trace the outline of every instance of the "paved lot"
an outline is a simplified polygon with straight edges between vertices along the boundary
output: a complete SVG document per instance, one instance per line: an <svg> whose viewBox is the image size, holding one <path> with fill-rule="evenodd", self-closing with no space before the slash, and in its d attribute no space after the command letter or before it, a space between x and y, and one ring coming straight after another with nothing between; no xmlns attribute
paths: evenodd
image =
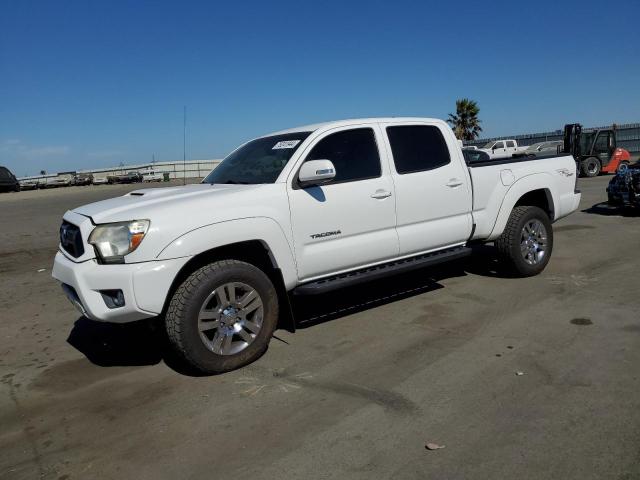
<svg viewBox="0 0 640 480"><path fill-rule="evenodd" d="M124 193L131 186L100 186L0 195L0 478L15 479L171 479L254 478L615 479L640 479L640 218L598 208L580 212L556 224L555 248L550 265L540 277L510 280L495 270L489 250L481 250L469 261L438 270L397 277L298 305L298 314L313 324L293 334L280 330L267 353L253 365L223 376L194 378L177 372L174 362L141 324L116 327L80 319L49 275L62 213L73 206ZM606 178L581 181L583 211L604 200ZM425 451L426 441L446 445L445 450Z"/></svg>

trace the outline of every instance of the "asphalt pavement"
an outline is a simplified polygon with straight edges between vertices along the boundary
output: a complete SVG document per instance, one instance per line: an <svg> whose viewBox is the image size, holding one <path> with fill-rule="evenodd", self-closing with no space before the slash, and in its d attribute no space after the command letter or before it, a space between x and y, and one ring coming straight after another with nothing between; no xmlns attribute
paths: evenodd
<svg viewBox="0 0 640 480"><path fill-rule="evenodd" d="M526 279L508 278L496 264L491 247L479 248L471 259L434 270L422 270L316 298L298 299L295 313L306 325L295 333L279 330L264 357L248 367L220 376L193 377L178 365L146 324L109 325L80 318L50 275L62 213L76 206L120 194L140 186L99 186L0 194L0 478L5 479L316 479L625 479L640 479L640 216L605 207L607 177L580 180L583 195L580 211L555 224L555 246L549 266L540 276ZM435 443L446 448L427 451L425 443Z"/></svg>

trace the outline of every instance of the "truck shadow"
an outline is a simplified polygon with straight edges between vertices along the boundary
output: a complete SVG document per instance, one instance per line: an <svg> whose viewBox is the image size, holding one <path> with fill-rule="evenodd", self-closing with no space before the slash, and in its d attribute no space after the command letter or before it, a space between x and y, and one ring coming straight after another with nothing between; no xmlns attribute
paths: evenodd
<svg viewBox="0 0 640 480"><path fill-rule="evenodd" d="M139 366L155 365L163 361L167 366L179 373L191 376L198 376L198 373L191 370L180 361L169 347L165 332L162 326L160 318L120 324L93 321L85 317L80 317L75 323L66 341L84 355L94 365L106 367Z"/></svg>
<svg viewBox="0 0 640 480"><path fill-rule="evenodd" d="M501 269L492 247L482 245L474 248L474 254L467 258L436 267L426 268L405 273L316 296L292 296L292 307L298 328L306 328L353 314L444 288L440 281L445 279L475 275L506 278L510 275ZM164 362L168 367L181 374L191 376L201 375L184 365L171 349L160 317L149 321L141 321L122 324L115 324L93 321L81 316L75 323L66 341L95 365L106 367L123 366L148 366Z"/></svg>
<svg viewBox="0 0 640 480"><path fill-rule="evenodd" d="M587 209L582 210L583 213L600 215L607 216L635 217L640 216L640 209L636 209L629 207L622 207L609 205L607 202L601 202L594 205Z"/></svg>

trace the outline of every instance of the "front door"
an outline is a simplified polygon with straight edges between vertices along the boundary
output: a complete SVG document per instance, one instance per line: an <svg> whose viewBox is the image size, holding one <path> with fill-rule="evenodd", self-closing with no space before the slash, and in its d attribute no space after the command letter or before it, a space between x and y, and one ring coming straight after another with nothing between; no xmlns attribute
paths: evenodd
<svg viewBox="0 0 640 480"><path fill-rule="evenodd" d="M329 184L304 188L299 187L297 181L298 165L288 186L288 191L298 273L302 281L394 258L398 255L398 240L396 231L395 194L386 157L379 154L383 151L380 131L378 125L356 125L330 130L319 137L302 156L303 161L325 159L332 161L337 175Z"/></svg>
<svg viewBox="0 0 640 480"><path fill-rule="evenodd" d="M504 141L499 141L497 142L496 142L493 148L493 152L492 157L497 159L506 157L508 156Z"/></svg>

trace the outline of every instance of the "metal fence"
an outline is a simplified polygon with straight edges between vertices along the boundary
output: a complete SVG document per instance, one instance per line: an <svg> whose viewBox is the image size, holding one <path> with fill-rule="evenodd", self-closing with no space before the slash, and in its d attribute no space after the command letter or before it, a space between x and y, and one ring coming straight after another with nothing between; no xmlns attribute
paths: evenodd
<svg viewBox="0 0 640 480"><path fill-rule="evenodd" d="M554 131L527 134L505 137L505 136L490 138L480 139L464 143L470 145L481 146L489 142L508 138L512 139L516 139L519 145L525 146L544 141L563 140L563 130L558 130ZM640 123L627 124L615 125L617 132L617 146L624 148L630 152L636 153L640 151ZM612 128L613 124L608 126L584 128L585 131Z"/></svg>
<svg viewBox="0 0 640 480"><path fill-rule="evenodd" d="M218 159L213 159L209 160L192 160L184 162L180 161L170 162L154 162L141 164L127 165L95 169L86 169L69 172L61 172L53 174L23 177L18 180L42 180L58 178L68 176L70 177L77 173L90 173L96 178L105 178L111 175L120 175L128 172L135 171L142 173L153 171L156 173L168 173L171 179L192 178L203 178L222 161Z"/></svg>

